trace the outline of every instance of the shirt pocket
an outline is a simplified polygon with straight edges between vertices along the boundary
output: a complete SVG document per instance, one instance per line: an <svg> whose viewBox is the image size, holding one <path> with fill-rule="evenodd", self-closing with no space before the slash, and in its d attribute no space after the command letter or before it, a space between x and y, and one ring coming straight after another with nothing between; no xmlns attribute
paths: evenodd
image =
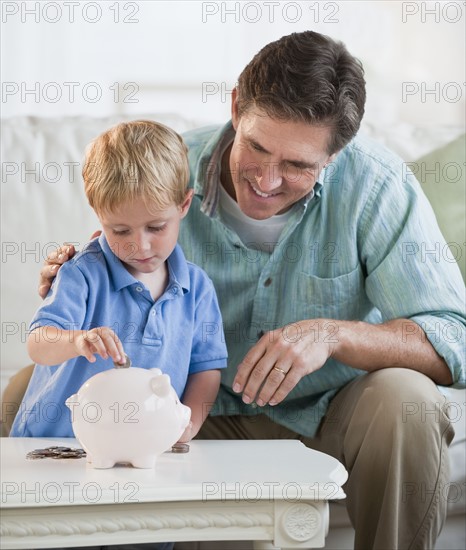
<svg viewBox="0 0 466 550"><path fill-rule="evenodd" d="M371 305L366 295L365 290L364 276L360 264L351 272L334 277L322 278L300 271L296 288L296 318L302 319L311 318L327 318L345 320L354 320L361 319L371 310Z"/></svg>

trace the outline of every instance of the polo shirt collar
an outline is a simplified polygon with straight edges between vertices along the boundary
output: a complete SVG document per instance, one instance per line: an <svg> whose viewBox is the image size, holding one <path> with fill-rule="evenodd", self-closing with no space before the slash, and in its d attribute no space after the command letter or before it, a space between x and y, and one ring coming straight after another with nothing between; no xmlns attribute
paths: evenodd
<svg viewBox="0 0 466 550"><path fill-rule="evenodd" d="M115 290L119 291L126 287L141 283L135 277L128 272L123 263L113 252L109 246L104 233L99 236L98 241L104 255L110 276ZM176 286L181 288L184 294L190 291L190 280L188 266L183 252L178 243L172 253L167 260L169 275L169 280L167 288Z"/></svg>
<svg viewBox="0 0 466 550"><path fill-rule="evenodd" d="M181 288L184 294L190 291L190 277L188 265L182 249L178 243L175 248L167 260L169 271L169 287L175 285Z"/></svg>
<svg viewBox="0 0 466 550"><path fill-rule="evenodd" d="M121 261L113 252L110 247L103 232L99 237L98 241L104 255L109 273L111 279L115 290L118 291L128 286L134 285L137 281L126 269Z"/></svg>

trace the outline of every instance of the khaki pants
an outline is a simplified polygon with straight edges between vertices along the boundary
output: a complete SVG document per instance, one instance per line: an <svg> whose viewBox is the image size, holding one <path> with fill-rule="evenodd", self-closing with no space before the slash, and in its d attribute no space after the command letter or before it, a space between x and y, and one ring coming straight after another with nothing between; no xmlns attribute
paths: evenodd
<svg viewBox="0 0 466 550"><path fill-rule="evenodd" d="M360 376L345 387L335 396L315 438L307 438L275 423L265 415L251 416L209 417L198 434L198 439L299 439L308 447L330 454L342 462L350 474L344 488L347 495L346 503L350 519L355 530L355 549L360 550L433 549L444 522L447 507L445 486L449 483L448 447L454 435L446 410L444 397L429 378L412 370L391 368Z"/></svg>

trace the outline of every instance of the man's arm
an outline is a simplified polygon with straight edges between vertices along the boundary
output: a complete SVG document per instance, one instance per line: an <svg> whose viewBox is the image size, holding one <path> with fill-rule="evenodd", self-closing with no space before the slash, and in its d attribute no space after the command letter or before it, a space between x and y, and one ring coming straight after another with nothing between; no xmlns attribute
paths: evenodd
<svg viewBox="0 0 466 550"><path fill-rule="evenodd" d="M327 360L331 357L351 367L370 372L384 368L397 367L409 368L424 374L439 384L447 385L453 383L451 373L445 361L439 356L419 325L407 319L398 319L376 325L355 321L340 321L325 319L303 321L265 334L249 352L239 366L232 388L238 392L243 392L243 400L247 403L254 401L261 406L265 404L275 405L281 402L303 377L321 368Z"/></svg>

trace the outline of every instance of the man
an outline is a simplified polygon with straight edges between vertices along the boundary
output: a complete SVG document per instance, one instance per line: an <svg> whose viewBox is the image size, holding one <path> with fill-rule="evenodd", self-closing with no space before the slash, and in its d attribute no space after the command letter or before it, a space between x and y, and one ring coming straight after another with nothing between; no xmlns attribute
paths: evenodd
<svg viewBox="0 0 466 550"><path fill-rule="evenodd" d="M356 532L355 548L365 549L433 548L445 518L446 502L441 490L449 480L447 449L453 434L437 385L465 385L464 334L465 323L460 272L456 266L406 252L422 241L428 251L443 240L431 209L412 174L405 175L400 158L365 139L355 138L364 112L365 92L363 69L342 44L310 31L284 37L262 49L244 70L232 95L232 121L222 128L210 127L186 133L194 198L179 239L189 259L203 266L214 282L221 306L229 358L216 404L198 437L204 438L299 438L307 445L335 456L348 468L347 507ZM58 265L75 252L62 250L42 269L41 294L46 292ZM206 333L221 329L214 326L205 326ZM416 408L425 414L406 414ZM459 337L435 336L453 333Z"/></svg>

